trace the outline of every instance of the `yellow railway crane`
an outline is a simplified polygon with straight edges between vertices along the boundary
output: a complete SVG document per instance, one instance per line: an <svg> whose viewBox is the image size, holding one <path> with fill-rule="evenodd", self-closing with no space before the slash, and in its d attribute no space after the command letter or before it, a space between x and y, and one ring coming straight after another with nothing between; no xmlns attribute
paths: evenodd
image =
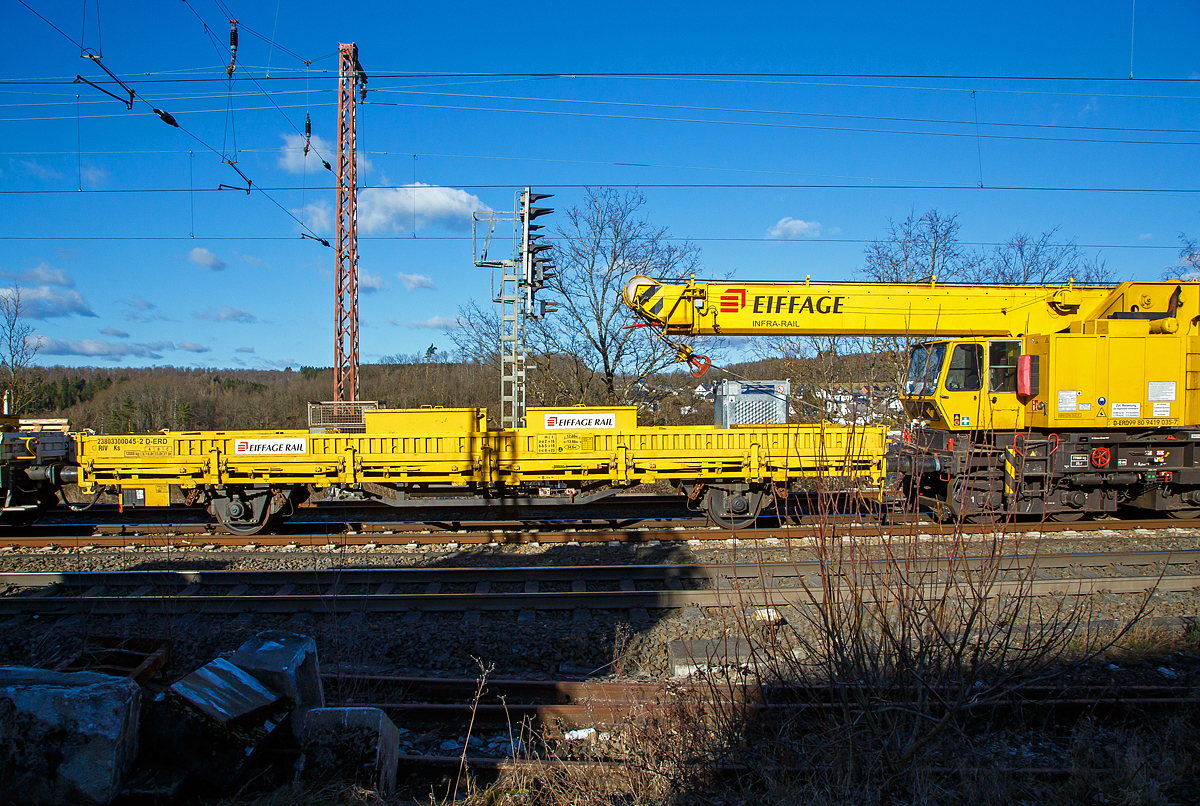
<svg viewBox="0 0 1200 806"><path fill-rule="evenodd" d="M664 337L708 335L823 335L924 337L913 349L902 391L904 409L911 422L894 464L905 493L944 519L1033 514L1067 521L1128 506L1190 519L1200 514L1200 287L1194 281L1058 287L945 284L879 284L836 282L667 283L637 276L624 288L624 302ZM697 363L689 347L677 344L679 359Z"/></svg>

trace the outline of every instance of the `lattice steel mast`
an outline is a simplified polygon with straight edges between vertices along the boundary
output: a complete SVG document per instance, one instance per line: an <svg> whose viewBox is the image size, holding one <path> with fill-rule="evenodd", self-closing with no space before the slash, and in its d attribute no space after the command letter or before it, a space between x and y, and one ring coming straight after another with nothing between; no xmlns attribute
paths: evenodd
<svg viewBox="0 0 1200 806"><path fill-rule="evenodd" d="M358 401L359 389L358 257L357 242L357 206L356 111L357 101L365 100L367 77L359 61L356 43L339 44L339 108L337 178L336 278L335 295L335 357L334 402Z"/></svg>
<svg viewBox="0 0 1200 806"><path fill-rule="evenodd" d="M493 274L493 301L500 305L501 412L500 423L502 428L517 428L526 426L526 379L528 350L526 332L528 320L539 318L557 309L557 303L534 300L534 294L546 286L554 267L548 259L538 255L551 248L549 244L540 243L542 226L533 223L535 219L552 212L551 208L535 208L533 204L552 195L534 193L527 187L516 198L517 209L512 211L486 211L474 213L472 236L476 265L498 270L499 274ZM487 256L496 222L510 221L515 223L513 260L489 260ZM482 252L478 251L477 227L481 222L487 225Z"/></svg>

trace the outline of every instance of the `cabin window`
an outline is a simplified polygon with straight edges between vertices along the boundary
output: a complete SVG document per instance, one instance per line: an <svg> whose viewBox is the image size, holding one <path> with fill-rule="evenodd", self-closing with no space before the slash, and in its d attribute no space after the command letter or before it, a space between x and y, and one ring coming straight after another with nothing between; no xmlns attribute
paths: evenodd
<svg viewBox="0 0 1200 806"><path fill-rule="evenodd" d="M913 350L905 386L905 393L914 396L928 396L934 394L943 363L946 347L946 343L924 343L916 346Z"/></svg>
<svg viewBox="0 0 1200 806"><path fill-rule="evenodd" d="M983 348L981 344L958 344L954 349L947 372L945 386L948 391L979 391L981 387L981 372Z"/></svg>
<svg viewBox="0 0 1200 806"><path fill-rule="evenodd" d="M989 392L1013 393L1017 392L1017 359L1021 355L1022 341L990 341L989 346L988 366L989 370Z"/></svg>

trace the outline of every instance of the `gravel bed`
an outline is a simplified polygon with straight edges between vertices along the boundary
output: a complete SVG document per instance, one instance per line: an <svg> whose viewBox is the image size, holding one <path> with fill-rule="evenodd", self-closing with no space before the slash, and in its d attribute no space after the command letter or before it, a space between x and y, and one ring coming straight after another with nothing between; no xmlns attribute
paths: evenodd
<svg viewBox="0 0 1200 806"><path fill-rule="evenodd" d="M517 612L483 613L477 622L461 613L424 613L415 621L405 614L365 614L346 617L269 615L203 615L170 614L133 617L86 615L78 618L0 619L0 663L50 666L75 651L90 634L166 638L174 642L167 679L178 678L217 655L228 655L249 637L264 629L281 628L313 635L319 645L322 665L380 674L477 676L480 663L494 666L493 676L547 678L614 675L655 681L670 676L666 648L670 641L737 637L741 629L732 610L691 608L650 612L648 623L634 622L629 611L592 610L583 621L569 611L548 611L521 618ZM161 548L123 551L108 549L0 550L0 571L160 570L169 569L292 570L367 567L561 566L642 563L759 563L805 559L808 540L790 546L760 540L626 546L557 544L447 549L443 547L354 547L334 550ZM1071 533L1015 541L1008 549L1054 553L1142 550L1149 551L1200 549L1200 530L1174 529L1149 532ZM1128 619L1141 607L1141 595L1100 594L1079 600L1094 619ZM1150 604L1150 615L1191 619L1200 614L1200 593L1156 593ZM568 583L545 583L541 590L569 589ZM931 553L938 554L940 538L929 541ZM969 543L986 544L984 537L969 536ZM614 646L622 649L614 663Z"/></svg>

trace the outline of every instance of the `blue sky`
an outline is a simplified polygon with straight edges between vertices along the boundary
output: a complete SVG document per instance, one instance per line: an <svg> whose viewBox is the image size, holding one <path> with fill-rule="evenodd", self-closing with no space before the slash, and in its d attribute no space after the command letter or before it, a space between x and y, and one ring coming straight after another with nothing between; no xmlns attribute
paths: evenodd
<svg viewBox="0 0 1200 806"><path fill-rule="evenodd" d="M489 297L488 273L472 266L468 215L476 208L511 209L514 191L526 185L554 193L558 209L578 202L586 185L640 186L653 221L697 243L708 276L851 279L862 262L863 241L881 235L887 220L932 207L960 216L962 240L984 248L1015 233L1053 229L1102 256L1121 279L1155 279L1176 260L1181 230L1200 237L1200 53L1195 48L1200 6L1189 2L1132 3L714 4L693 3L488 4L347 4L205 0L112 3L29 1L61 34L16 1L7 5L10 36L0 65L0 265L4 285L18 284L44 348L37 361L47 365L261 367L331 364L333 251L301 237L295 216L326 238L334 203L332 175L297 150L308 113L318 151L331 160L335 140L337 43L355 41L371 82L358 129L366 189L360 198L362 359L452 346L446 330L462 302ZM152 105L174 114L184 130L167 127L139 99L132 109L73 78L77 74L121 92L74 43L102 53L102 62ZM242 25L232 91L225 77L230 14ZM245 183L211 146L270 195L216 189Z"/></svg>

